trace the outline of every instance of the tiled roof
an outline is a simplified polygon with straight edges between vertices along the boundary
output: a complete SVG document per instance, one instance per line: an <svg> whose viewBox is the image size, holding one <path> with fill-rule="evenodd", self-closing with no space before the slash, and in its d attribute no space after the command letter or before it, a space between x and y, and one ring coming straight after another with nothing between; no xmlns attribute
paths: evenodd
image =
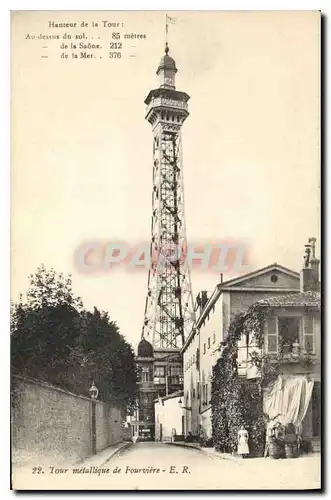
<svg viewBox="0 0 331 500"><path fill-rule="evenodd" d="M319 291L305 291L307 292L302 292L286 294L278 296L262 299L255 303L258 304L273 307L309 307L317 309L321 308L320 307L321 299Z"/></svg>

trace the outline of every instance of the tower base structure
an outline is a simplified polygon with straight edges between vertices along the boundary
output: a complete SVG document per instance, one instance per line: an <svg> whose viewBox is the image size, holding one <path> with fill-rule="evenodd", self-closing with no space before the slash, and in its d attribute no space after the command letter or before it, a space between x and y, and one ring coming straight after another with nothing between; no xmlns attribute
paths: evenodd
<svg viewBox="0 0 331 500"><path fill-rule="evenodd" d="M182 357L179 348L161 348L153 349L152 345L143 338L138 347L138 354L136 358L136 362L138 369L139 383L138 381L139 391L138 406L134 420L132 423L132 430L133 436L142 441L153 441L155 438L155 428L157 424L155 421L154 402L163 397L183 389L183 374Z"/></svg>

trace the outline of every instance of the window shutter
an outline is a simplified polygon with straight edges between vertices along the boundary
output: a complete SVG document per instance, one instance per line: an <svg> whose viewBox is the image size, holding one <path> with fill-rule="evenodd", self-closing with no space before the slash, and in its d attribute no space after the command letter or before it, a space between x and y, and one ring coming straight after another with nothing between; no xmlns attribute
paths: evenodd
<svg viewBox="0 0 331 500"><path fill-rule="evenodd" d="M269 317L267 323L267 352L270 353L277 353L278 351L278 344L277 323L277 317Z"/></svg>
<svg viewBox="0 0 331 500"><path fill-rule="evenodd" d="M314 320L313 316L309 316L307 314L304 318L303 339L303 343L304 351L305 353L309 353L311 354L315 352L314 325Z"/></svg>

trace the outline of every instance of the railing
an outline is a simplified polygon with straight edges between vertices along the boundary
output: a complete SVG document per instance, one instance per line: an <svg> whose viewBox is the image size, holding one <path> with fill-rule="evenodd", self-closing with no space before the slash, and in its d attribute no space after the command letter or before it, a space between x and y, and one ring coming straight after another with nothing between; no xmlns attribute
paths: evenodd
<svg viewBox="0 0 331 500"><path fill-rule="evenodd" d="M279 346L277 352L266 352L267 356L272 360L272 358L277 358L278 362L287 362L298 363L309 359L313 362L317 362L318 358L315 352L309 352L301 348L301 346L297 343L292 344L284 344Z"/></svg>
<svg viewBox="0 0 331 500"><path fill-rule="evenodd" d="M186 102L169 99L168 99L160 97L152 100L149 104L146 109L146 113L148 114L151 109L156 107L161 106L171 107L177 109L182 109L186 111L188 110L188 106Z"/></svg>

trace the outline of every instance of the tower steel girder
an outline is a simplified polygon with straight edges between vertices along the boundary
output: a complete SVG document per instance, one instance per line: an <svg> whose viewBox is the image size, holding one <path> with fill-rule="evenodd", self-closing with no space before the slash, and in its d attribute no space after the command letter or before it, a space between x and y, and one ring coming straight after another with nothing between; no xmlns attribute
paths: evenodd
<svg viewBox="0 0 331 500"><path fill-rule="evenodd" d="M178 348L182 347L193 326L195 317L190 275L190 270L185 261L185 254L182 253L175 258L175 253L180 247L180 253L187 250L184 205L184 195L181 132L181 127L188 115L187 106L188 95L173 89L162 88L151 92L145 102L148 106L146 119L150 122L153 128L153 179L151 237L150 254L152 265L148 275L148 288L145 307L145 314L142 333L142 337L149 341L155 348Z"/></svg>

